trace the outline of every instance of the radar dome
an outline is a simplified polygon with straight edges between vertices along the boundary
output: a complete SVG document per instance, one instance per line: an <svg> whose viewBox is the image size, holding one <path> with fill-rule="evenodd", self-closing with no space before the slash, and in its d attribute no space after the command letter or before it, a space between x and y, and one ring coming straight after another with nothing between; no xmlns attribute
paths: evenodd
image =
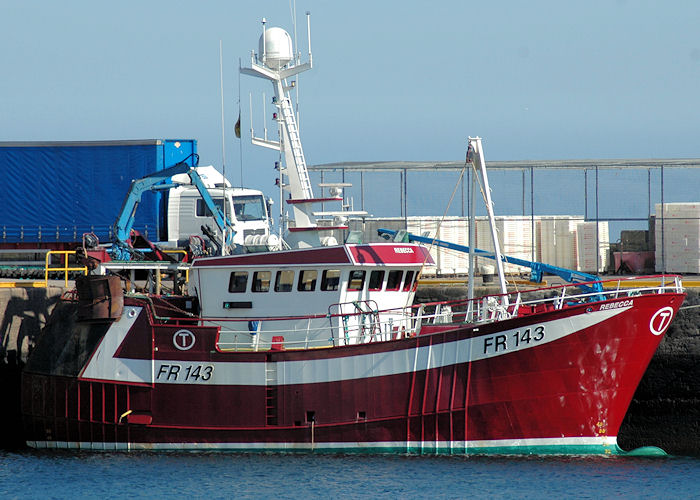
<svg viewBox="0 0 700 500"><path fill-rule="evenodd" d="M274 70L279 70L288 64L293 58L293 47L291 37L283 28L273 27L266 30L259 40L259 55L265 54L265 66Z"/></svg>

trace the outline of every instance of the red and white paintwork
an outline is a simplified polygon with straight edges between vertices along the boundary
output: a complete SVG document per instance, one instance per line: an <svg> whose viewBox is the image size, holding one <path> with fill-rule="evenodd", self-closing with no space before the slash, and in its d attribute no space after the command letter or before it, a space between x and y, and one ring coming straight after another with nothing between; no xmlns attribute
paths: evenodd
<svg viewBox="0 0 700 500"><path fill-rule="evenodd" d="M671 287L611 292L595 301L579 302L567 292L567 301L534 303L503 311L485 309L480 316L503 316L503 320L439 323L423 317L420 326L414 321L410 336L388 341L379 336L336 347L291 349L274 344L258 350L226 351L219 344L224 319L234 322L243 318L218 318L215 325L202 318L195 322L185 317L158 318L149 300L127 296L121 319L112 323L76 378L25 371L23 387L28 443L33 447L96 449L204 449L286 451L302 450L443 453L617 453L616 434L641 376L683 299L678 280ZM202 267L218 267L216 260L207 260ZM326 335L343 336L328 325ZM225 263L235 267L235 256ZM346 247L346 255L358 255Z"/></svg>

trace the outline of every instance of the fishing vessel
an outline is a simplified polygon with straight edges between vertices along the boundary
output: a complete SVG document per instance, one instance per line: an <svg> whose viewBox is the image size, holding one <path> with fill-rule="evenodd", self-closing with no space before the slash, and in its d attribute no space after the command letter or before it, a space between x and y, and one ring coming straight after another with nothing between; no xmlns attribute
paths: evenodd
<svg viewBox="0 0 700 500"><path fill-rule="evenodd" d="M117 276L90 276L77 282L76 292L65 295L56 306L24 370L22 384L22 407L27 443L30 447L99 450L210 450L292 452L344 452L458 454L511 453L622 454L615 438L635 389L685 296L679 276L659 276L642 281L575 283L523 292L507 290L494 229L495 254L502 294L456 301L414 304L417 281L424 266L432 264L428 246L397 239L384 243L363 243L351 237L339 245L329 234L330 229L346 229L341 212L328 222L317 219L316 204L342 200L338 190L317 198L313 195L291 99L289 77L312 67L310 48L308 62L301 64L284 29L263 27L259 50L244 73L272 81L280 141L252 138L255 143L281 151L280 182L294 217L284 235L285 249L195 259L190 270L189 296L171 296L124 293ZM480 171L489 193L481 139L469 138L468 162ZM486 208L494 219L489 197Z"/></svg>

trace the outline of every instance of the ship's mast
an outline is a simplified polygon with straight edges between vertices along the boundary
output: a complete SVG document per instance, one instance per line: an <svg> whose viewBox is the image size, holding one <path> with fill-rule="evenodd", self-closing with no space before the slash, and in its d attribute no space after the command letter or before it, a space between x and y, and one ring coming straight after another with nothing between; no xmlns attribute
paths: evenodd
<svg viewBox="0 0 700 500"><path fill-rule="evenodd" d="M312 58L310 44L310 19L307 11L308 49L308 62L300 63L299 58L295 56L291 38L287 32L280 28L266 28L266 19L262 20L262 33L259 43L259 53L251 53L251 68L241 68L241 73L269 80L272 84L274 92L272 102L278 110L272 116L278 122L280 141L273 141L263 138L252 137L252 144L280 151L284 161L284 168L280 168L280 174L286 175L289 184L282 187L291 196L286 202L292 206L295 224L285 239L293 246L318 246L320 242L318 235L317 222L312 210L312 203L317 202L314 198L290 93L295 86L295 81L288 82L289 78L312 68ZM284 183L281 177L279 183Z"/></svg>
<svg viewBox="0 0 700 500"><path fill-rule="evenodd" d="M504 305L507 305L507 284L505 278L503 263L503 258L501 253L499 241L496 229L495 215L493 209L493 203L491 199L491 192L486 167L481 138L477 137L468 137L468 160L472 161L481 176L483 194L489 221L490 228L494 249L495 259L501 292L503 296ZM474 244L470 240L470 246ZM473 220L470 224L474 224Z"/></svg>

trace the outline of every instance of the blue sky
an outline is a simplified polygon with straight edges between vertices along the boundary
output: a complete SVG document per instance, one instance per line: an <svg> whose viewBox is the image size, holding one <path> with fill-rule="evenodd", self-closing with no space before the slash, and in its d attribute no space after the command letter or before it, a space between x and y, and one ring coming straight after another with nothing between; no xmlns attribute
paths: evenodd
<svg viewBox="0 0 700 500"><path fill-rule="evenodd" d="M488 160L591 158L700 157L700 1L599 1L403 2L298 0L297 10L300 51L306 52L304 11L311 11L314 69L300 76L302 138L309 164L345 161L411 160L462 160L467 135L483 136ZM219 86L219 40L223 41L224 59L227 171L237 181L241 144L245 184L266 189L274 183L273 153L250 146L248 134L248 94L253 93L255 129L262 129L261 92L271 93L270 84L244 75L241 88L244 140L239 143L232 133L238 113L239 78L237 72L239 57L247 65L251 49L257 48L261 17L267 17L269 25L292 30L289 1L240 2L208 0L197 2L155 0L83 1L0 0L0 62L0 140L90 140L180 137L197 139L203 164L221 165L221 117Z"/></svg>

